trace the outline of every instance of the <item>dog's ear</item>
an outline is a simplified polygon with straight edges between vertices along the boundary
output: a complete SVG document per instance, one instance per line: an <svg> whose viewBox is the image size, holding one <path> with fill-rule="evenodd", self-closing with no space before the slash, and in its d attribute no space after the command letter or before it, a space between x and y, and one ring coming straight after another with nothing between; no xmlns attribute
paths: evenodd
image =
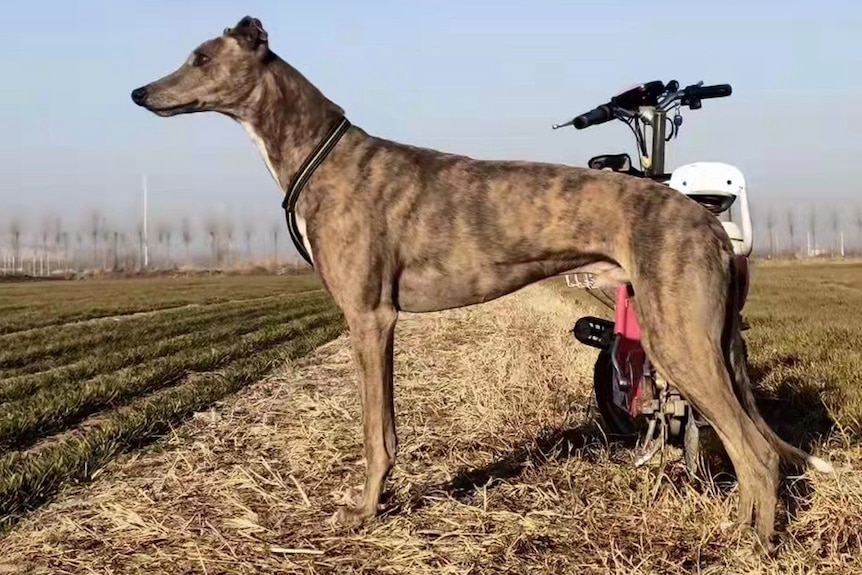
<svg viewBox="0 0 862 575"><path fill-rule="evenodd" d="M262 47L268 47L268 35L259 19L249 16L245 16L232 28L226 28L223 33L235 39L244 47L252 51L256 51Z"/></svg>

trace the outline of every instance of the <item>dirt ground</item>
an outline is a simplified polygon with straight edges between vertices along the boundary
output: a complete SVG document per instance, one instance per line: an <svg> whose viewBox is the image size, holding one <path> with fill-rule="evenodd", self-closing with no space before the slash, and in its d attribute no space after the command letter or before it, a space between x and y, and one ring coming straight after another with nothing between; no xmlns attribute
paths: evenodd
<svg viewBox="0 0 862 575"><path fill-rule="evenodd" d="M635 470L632 450L607 444L588 411L594 352L576 343L568 331L582 311L554 287L535 285L511 296L476 307L434 314L401 317L396 340L396 403L400 448L384 515L374 523L351 533L326 524L345 490L361 483L363 470L358 398L346 335L188 422L159 444L111 464L88 485L74 487L18 524L0 542L0 573L126 573L169 574L324 573L448 574L515 573L858 573L862 514L862 450L836 437L819 451L839 467L837 475L791 478L783 491L785 511L778 514L783 541L774 559L753 554L753 536L732 526L737 497L734 488L699 484L688 477L675 452L661 476L657 462Z"/></svg>

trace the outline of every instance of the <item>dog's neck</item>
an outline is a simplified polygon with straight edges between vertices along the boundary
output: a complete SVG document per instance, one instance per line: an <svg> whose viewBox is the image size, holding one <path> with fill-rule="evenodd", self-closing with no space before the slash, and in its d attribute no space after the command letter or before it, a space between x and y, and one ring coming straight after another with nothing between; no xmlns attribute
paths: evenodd
<svg viewBox="0 0 862 575"><path fill-rule="evenodd" d="M292 177L343 115L343 110L327 98L298 71L276 55L271 53L271 59L243 110L237 118L258 148L271 174L282 191L286 192Z"/></svg>

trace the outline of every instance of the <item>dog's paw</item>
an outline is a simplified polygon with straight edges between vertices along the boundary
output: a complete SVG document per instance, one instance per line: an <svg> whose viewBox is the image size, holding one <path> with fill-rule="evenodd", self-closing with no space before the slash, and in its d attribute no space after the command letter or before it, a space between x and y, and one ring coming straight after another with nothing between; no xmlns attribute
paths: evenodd
<svg viewBox="0 0 862 575"><path fill-rule="evenodd" d="M332 527L337 527L341 528L354 529L362 526L371 516L363 511L362 509L351 506L341 506L326 522Z"/></svg>
<svg viewBox="0 0 862 575"><path fill-rule="evenodd" d="M339 503L344 506L357 506L363 502L364 485L359 485L347 489L342 492Z"/></svg>
<svg viewBox="0 0 862 575"><path fill-rule="evenodd" d="M357 486L341 489L334 490L329 493L331 499L336 505L345 506L356 506L361 503L364 490L364 484L362 484Z"/></svg>

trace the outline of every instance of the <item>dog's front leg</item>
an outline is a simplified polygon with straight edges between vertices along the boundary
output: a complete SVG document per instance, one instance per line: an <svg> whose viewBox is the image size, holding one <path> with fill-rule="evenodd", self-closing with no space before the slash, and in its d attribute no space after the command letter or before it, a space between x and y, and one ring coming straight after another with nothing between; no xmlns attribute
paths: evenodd
<svg viewBox="0 0 862 575"><path fill-rule="evenodd" d="M339 524L356 525L376 515L384 483L395 461L397 446L393 390L393 346L397 312L393 307L381 306L371 311L357 312L346 311L345 316L349 327L353 356L357 374L362 404L364 445L366 465L365 483L362 493L352 505L338 510L333 518Z"/></svg>

